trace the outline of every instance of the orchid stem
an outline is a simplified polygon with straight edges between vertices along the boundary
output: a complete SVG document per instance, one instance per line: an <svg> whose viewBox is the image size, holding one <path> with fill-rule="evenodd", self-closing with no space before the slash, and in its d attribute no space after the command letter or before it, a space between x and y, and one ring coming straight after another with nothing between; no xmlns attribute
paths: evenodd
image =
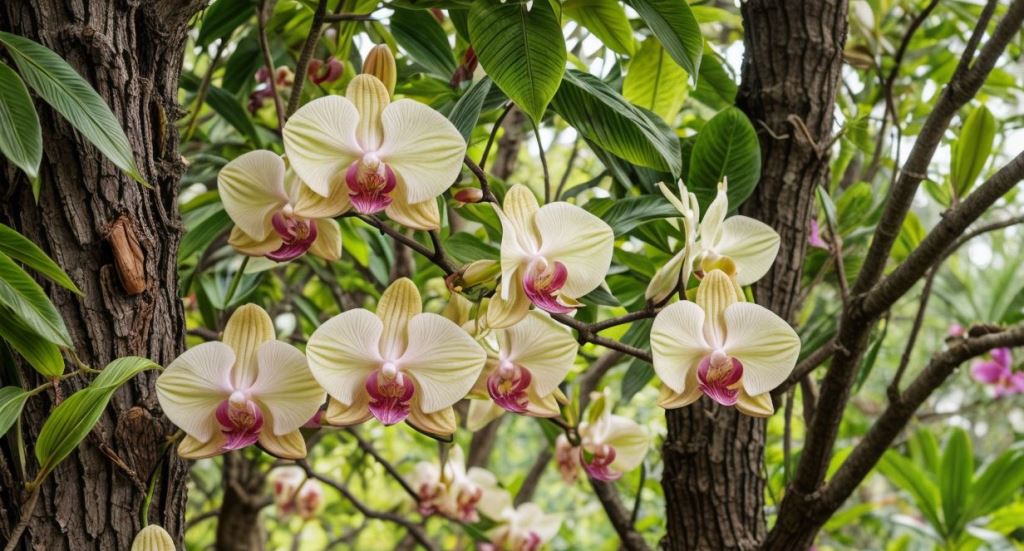
<svg viewBox="0 0 1024 551"><path fill-rule="evenodd" d="M234 275L228 289L223 303L225 307L229 306L235 294L245 270L249 261L250 257L245 256L239 268Z"/></svg>

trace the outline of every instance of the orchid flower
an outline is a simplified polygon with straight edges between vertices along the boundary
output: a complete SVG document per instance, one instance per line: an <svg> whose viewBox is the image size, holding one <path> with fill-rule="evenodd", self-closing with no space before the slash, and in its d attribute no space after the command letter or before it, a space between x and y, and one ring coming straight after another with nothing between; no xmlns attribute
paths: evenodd
<svg viewBox="0 0 1024 551"><path fill-rule="evenodd" d="M223 342L207 342L189 349L172 362L159 377L156 384L157 396L162 408L171 421L187 434L177 449L181 456L190 459L205 458L258 443L266 451L280 458L299 459L306 455L306 447L299 428L316 413L326 396L308 369L305 356L293 346L276 340L272 320L261 307L251 304L240 307L231 317L224 330Z"/></svg>
<svg viewBox="0 0 1024 551"><path fill-rule="evenodd" d="M509 492L498 486L496 479L491 474L489 480L481 484L482 496L477 507L479 511L497 524L485 532L490 543L479 546L481 550L502 551L536 551L556 536L562 522L561 515L546 514L537 504L527 502L516 507Z"/></svg>
<svg viewBox="0 0 1024 551"><path fill-rule="evenodd" d="M580 423L578 430L580 440L579 453L581 465L591 478L602 481L613 481L641 464L649 448L650 438L645 429L629 418L612 414L612 404L609 392L606 388L604 392L593 392L587 421Z"/></svg>
<svg viewBox="0 0 1024 551"><path fill-rule="evenodd" d="M308 477L303 469L294 465L275 468L271 473L269 479L272 485L273 495L273 500L281 516L286 516L293 513L306 520L314 518L319 512L323 504L323 487L319 481Z"/></svg>
<svg viewBox="0 0 1024 551"><path fill-rule="evenodd" d="M145 527L137 533L133 541L130 551L175 551L174 541L166 530L160 526L151 524Z"/></svg>
<svg viewBox="0 0 1024 551"><path fill-rule="evenodd" d="M561 433L556 439L555 446L555 458L561 477L566 484L572 484L577 480L580 467L580 455L578 449L573 446L569 441L565 433Z"/></svg>
<svg viewBox="0 0 1024 551"><path fill-rule="evenodd" d="M426 516L437 513L461 522L476 522L480 519L477 514L476 507L482 496L481 484L490 484L494 475L483 469L474 466L467 471L461 447L455 446L449 452L443 470L434 462L423 461L417 464L410 481L418 496L418 506L420 513Z"/></svg>
<svg viewBox="0 0 1024 551"><path fill-rule="evenodd" d="M441 435L453 434L456 428L455 414L451 407L469 392L483 367L487 354L473 338L454 323L437 314L422 312L421 295L411 280L403 278L392 283L379 299L376 315L364 309L349 310L330 319L314 332L306 346L312 373L332 398L323 420L333 425L353 425L375 417L387 426L406 420L420 430Z"/></svg>
<svg viewBox="0 0 1024 551"><path fill-rule="evenodd" d="M659 313L652 326L651 339L654 370L665 386L660 405L670 410L695 402L704 393L720 404L727 406L735 405L744 414L759 417L769 417L774 411L769 392L784 381L794 368L800 349L800 339L788 323L763 306L742 302L743 294L737 283L723 271L716 269L706 273L697 291L696 302L683 301L672 304Z"/></svg>
<svg viewBox="0 0 1024 551"><path fill-rule="evenodd" d="M502 208L496 209L502 225L501 262L502 281L490 302L486 320L491 327L501 328L511 326L525 317L531 303L550 313L568 313L583 305L577 299L592 291L602 283L610 265L614 242L613 230L599 218L574 205L556 201L540 208L530 189L516 184L506 193Z"/></svg>
<svg viewBox="0 0 1024 551"><path fill-rule="evenodd" d="M567 329L543 313L535 311L529 313L521 321L509 328L496 330L497 354L489 358L474 388L475 395L490 399L471 399L466 428L476 431L505 411L540 417L557 417L560 413L559 398L565 398L557 386L565 379L575 360L578 344Z"/></svg>
<svg viewBox="0 0 1024 551"><path fill-rule="evenodd" d="M337 260L341 254L341 234L339 226L333 218L347 209L347 199L340 195L325 198L316 194L301 182L282 157L269 151L259 150L244 154L225 165L218 177L218 188L225 209L235 224L229 238L229 244L241 253L250 256L263 256L281 263L295 259L308 251L326 260Z"/></svg>
<svg viewBox="0 0 1024 551"><path fill-rule="evenodd" d="M996 398L1010 395L1024 393L1024 372L1013 372L1011 352L1009 348L997 348L990 351L991 360L976 362L971 366L971 373L974 379L985 384L993 385Z"/></svg>
<svg viewBox="0 0 1024 551"><path fill-rule="evenodd" d="M372 214L383 211L396 222L414 229L439 229L440 219L436 198L454 183L460 172L466 149L465 141L459 132L444 116L427 106L408 99L391 102L388 90L375 76L363 74L355 77L349 84L346 97L330 96L317 99L303 106L286 123L283 133L284 146L294 170L315 192L325 197L338 195L346 207L350 204L361 214Z"/></svg>
<svg viewBox="0 0 1024 551"><path fill-rule="evenodd" d="M727 257L735 266L737 284L742 286L749 285L764 276L776 258L780 243L779 235L768 225L745 216L726 217L728 210L727 183L724 179L719 185L716 197L701 220L696 194L688 192L683 182L679 182L679 197L674 196L667 186L659 182L660 190L682 215L685 242L679 252L654 275L644 296L653 303L660 303L670 296L680 283L685 286L695 265L700 266L705 263L712 263Z"/></svg>

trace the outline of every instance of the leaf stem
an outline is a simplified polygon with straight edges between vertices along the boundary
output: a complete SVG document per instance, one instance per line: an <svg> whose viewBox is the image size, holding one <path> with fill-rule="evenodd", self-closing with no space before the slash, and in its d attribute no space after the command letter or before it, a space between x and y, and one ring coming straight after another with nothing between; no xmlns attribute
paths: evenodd
<svg viewBox="0 0 1024 551"><path fill-rule="evenodd" d="M241 265L235 273L227 291L223 304L226 308L230 303L234 296L249 261L250 257L244 256Z"/></svg>

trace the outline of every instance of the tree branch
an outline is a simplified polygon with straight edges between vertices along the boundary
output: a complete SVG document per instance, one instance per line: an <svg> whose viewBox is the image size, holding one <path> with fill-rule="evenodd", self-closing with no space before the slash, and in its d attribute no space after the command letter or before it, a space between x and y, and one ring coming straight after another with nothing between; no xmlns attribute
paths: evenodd
<svg viewBox="0 0 1024 551"><path fill-rule="evenodd" d="M265 66L269 72L268 79L268 83L273 99L279 126L279 131L283 131L284 124L286 119L284 108L276 86L276 70L269 45L269 41L267 33L267 25L269 16L272 11L276 0L261 0L258 9L258 35L261 52Z"/></svg>
<svg viewBox="0 0 1024 551"><path fill-rule="evenodd" d="M321 34L322 27L325 21L327 6L327 0L319 0L313 16L310 29L297 62L292 89L285 117L290 117L298 109L305 81L307 77L306 72L316 46Z"/></svg>
<svg viewBox="0 0 1024 551"><path fill-rule="evenodd" d="M631 520L631 513L622 502L613 483L600 481L589 478L591 485L596 495L604 508L609 519L621 539L621 548L630 551L651 551L644 538L634 529Z"/></svg>

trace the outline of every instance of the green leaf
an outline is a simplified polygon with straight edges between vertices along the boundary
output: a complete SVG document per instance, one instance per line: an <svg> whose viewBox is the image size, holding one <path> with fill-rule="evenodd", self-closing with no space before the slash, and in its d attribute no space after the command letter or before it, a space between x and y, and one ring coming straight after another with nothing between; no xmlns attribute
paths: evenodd
<svg viewBox="0 0 1024 551"><path fill-rule="evenodd" d="M464 264L483 259L492 259L496 260L500 254L497 248L484 242L478 237L468 232L459 232L452 235L445 240L445 249L455 260Z"/></svg>
<svg viewBox="0 0 1024 551"><path fill-rule="evenodd" d="M647 362L638 359L634 359L631 363L621 382L621 403L628 403L632 398L636 394L645 387L654 376L654 370L652 365Z"/></svg>
<svg viewBox="0 0 1024 551"><path fill-rule="evenodd" d="M718 55L710 46L706 45L699 72L698 84L691 94L693 98L717 110L723 109L734 104L738 86L726 70Z"/></svg>
<svg viewBox="0 0 1024 551"><path fill-rule="evenodd" d="M990 111L983 104L973 111L967 118L959 137L952 147L951 170L950 176L953 188L957 197L963 197L967 195L983 169L992 151L996 130L996 122Z"/></svg>
<svg viewBox="0 0 1024 551"><path fill-rule="evenodd" d="M692 76L695 84L704 50L704 40L697 20L685 0L626 0L626 3L633 7L676 62Z"/></svg>
<svg viewBox="0 0 1024 551"><path fill-rule="evenodd" d="M63 320L40 286L6 254L0 252L0 304L10 309L16 318L30 330L53 344L68 347L73 345Z"/></svg>
<svg viewBox="0 0 1024 551"><path fill-rule="evenodd" d="M5 253L13 259L22 263L59 285L80 295L81 291L64 271L37 246L30 240L8 226L0 223L0 252Z"/></svg>
<svg viewBox="0 0 1024 551"><path fill-rule="evenodd" d="M24 390L18 387L10 386L0 388L0 437L4 436L7 432L18 420L24 405L30 395Z"/></svg>
<svg viewBox="0 0 1024 551"><path fill-rule="evenodd" d="M938 516L939 492L934 482L925 477L917 466L904 457L889 449L878 463L877 468L891 483L909 493L913 499L917 507L928 522L938 530L943 528Z"/></svg>
<svg viewBox="0 0 1024 551"><path fill-rule="evenodd" d="M579 299L587 305L598 306L620 306L621 304L616 297L603 286L599 286Z"/></svg>
<svg viewBox="0 0 1024 551"><path fill-rule="evenodd" d="M983 469L974 482L965 512L964 520L968 521L978 517L987 515L1011 501L1024 485L1024 451L1017 449L1010 449L1000 455Z"/></svg>
<svg viewBox="0 0 1024 551"><path fill-rule="evenodd" d="M491 80L486 77L474 84L466 93L461 96L449 115L449 119L468 142L473 130L477 123L485 100L491 87Z"/></svg>
<svg viewBox="0 0 1024 551"><path fill-rule="evenodd" d="M390 29L396 41L409 55L414 60L436 76L446 80L451 78L457 66L444 30L429 10L394 8Z"/></svg>
<svg viewBox="0 0 1024 551"><path fill-rule="evenodd" d="M179 260L187 259L196 253L206 248L224 231L233 223L225 210L219 208L185 233L179 251Z"/></svg>
<svg viewBox="0 0 1024 551"><path fill-rule="evenodd" d="M716 196L718 183L728 177L728 195L730 211L737 209L753 191L760 178L761 170L761 152L756 132L744 113L737 108L731 107L718 113L699 132L691 154L687 185L697 196L703 210Z"/></svg>
<svg viewBox="0 0 1024 551"><path fill-rule="evenodd" d="M22 356L37 372L48 378L58 377L64 373L64 361L58 346L35 334L16 319L8 308L0 307L0 317L8 321L0 324L0 338L8 342L10 346Z"/></svg>
<svg viewBox="0 0 1024 551"><path fill-rule="evenodd" d="M29 39L0 31L0 41L17 65L24 80L35 92L58 112L105 156L118 167L141 184L148 185L137 168L132 150L127 138L116 118L102 98L93 89L71 66L51 50Z"/></svg>
<svg viewBox="0 0 1024 551"><path fill-rule="evenodd" d="M559 88L559 84L565 71L566 51L559 19L548 0L536 0L530 10L525 3L516 2L500 3L493 0L475 0L469 15L469 29L472 43L481 65L498 87L522 109L535 123L540 121L548 105Z"/></svg>
<svg viewBox="0 0 1024 551"><path fill-rule="evenodd" d="M39 480L47 475L62 461L75 450L78 445L89 433L98 421L114 391L105 387L97 388L89 387L73 394L55 408L41 429L35 450L36 456L40 466L38 475Z"/></svg>
<svg viewBox="0 0 1024 551"><path fill-rule="evenodd" d="M639 51L629 64L627 73L623 83L623 96L633 104L653 112L666 121L671 122L676 118L687 96L688 88L686 72L671 60L659 42L653 38L649 38L642 43Z"/></svg>
<svg viewBox="0 0 1024 551"><path fill-rule="evenodd" d="M252 120L240 103L231 93L219 87L211 85L207 90L206 103L227 122L250 141L254 147L258 148L262 147L262 141Z"/></svg>
<svg viewBox="0 0 1024 551"><path fill-rule="evenodd" d="M139 373L153 369L158 369L160 366L151 360L141 357L129 356L116 359L108 364L92 382L89 388L98 388L111 389L115 390Z"/></svg>
<svg viewBox="0 0 1024 551"><path fill-rule="evenodd" d="M678 175L681 169L681 158L679 140L663 121L654 114L634 106L604 82L591 75L573 70L568 70L552 104L553 109L586 138L612 154L637 165L648 167Z"/></svg>
<svg viewBox="0 0 1024 551"><path fill-rule="evenodd" d="M40 163L42 158L42 138L39 120L25 84L14 70L0 61L0 152L25 173L33 181L38 180Z"/></svg>
<svg viewBox="0 0 1024 551"><path fill-rule="evenodd" d="M217 0L205 11L196 42L199 47L205 48L218 39L227 38L242 24L256 14L257 2L253 0Z"/></svg>
<svg viewBox="0 0 1024 551"><path fill-rule="evenodd" d="M651 220L681 216L679 212L661 195L646 195L638 197L629 197L621 199L601 198L592 199L584 205L584 209L599 217L611 227L617 237L630 231L639 225Z"/></svg>
<svg viewBox="0 0 1024 551"><path fill-rule="evenodd" d="M606 46L612 50L623 55L632 56L635 50L635 41L632 27L621 3L616 0L566 0L563 5L563 9L566 15L578 22L599 39Z"/></svg>
<svg viewBox="0 0 1024 551"><path fill-rule="evenodd" d="M965 520L963 515L967 499L971 492L972 479L974 472L974 462L972 448L969 435L962 429L958 428L953 430L942 456L939 472L939 487L944 521L948 536L958 534L962 528Z"/></svg>

